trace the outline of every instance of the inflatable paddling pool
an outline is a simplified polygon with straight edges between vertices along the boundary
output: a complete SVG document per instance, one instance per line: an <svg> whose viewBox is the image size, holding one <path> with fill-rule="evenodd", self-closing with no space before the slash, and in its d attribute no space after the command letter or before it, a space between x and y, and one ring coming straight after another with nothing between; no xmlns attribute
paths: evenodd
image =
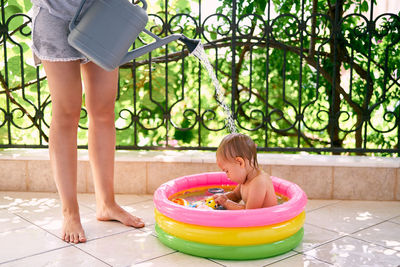
<svg viewBox="0 0 400 267"><path fill-rule="evenodd" d="M304 209L307 201L306 195L298 185L276 177L272 177L273 182L276 193L287 198L286 202L272 207L256 209L240 210L209 210L193 208L175 203L171 200L173 196L180 195L194 188L212 188L236 185L222 172L214 172L181 177L165 183L158 188L154 194L156 224L155 228L160 241L166 245L181 252L197 256L222 259L244 260L270 257L284 253L294 248L301 242L303 235L303 226L305 219Z"/></svg>

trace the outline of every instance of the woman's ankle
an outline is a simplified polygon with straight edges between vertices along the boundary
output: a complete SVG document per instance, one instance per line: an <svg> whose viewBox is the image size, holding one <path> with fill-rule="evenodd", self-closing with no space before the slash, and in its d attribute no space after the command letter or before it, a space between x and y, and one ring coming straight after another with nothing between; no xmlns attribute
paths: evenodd
<svg viewBox="0 0 400 267"><path fill-rule="evenodd" d="M62 211L62 212L64 216L73 217L77 217L75 216L79 217L79 206L77 205L73 205L71 206L63 206Z"/></svg>

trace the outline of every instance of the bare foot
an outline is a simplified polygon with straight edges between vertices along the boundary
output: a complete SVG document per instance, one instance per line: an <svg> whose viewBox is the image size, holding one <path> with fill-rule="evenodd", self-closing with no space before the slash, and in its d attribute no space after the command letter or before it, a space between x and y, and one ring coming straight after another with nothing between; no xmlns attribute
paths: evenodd
<svg viewBox="0 0 400 267"><path fill-rule="evenodd" d="M97 219L101 221L117 220L127 226L131 226L137 228L141 228L145 226L144 222L139 218L135 216L132 215L119 206L118 204L114 203L114 204L101 208L97 208Z"/></svg>
<svg viewBox="0 0 400 267"><path fill-rule="evenodd" d="M84 231L81 224L79 214L77 215L68 215L64 214L64 219L62 233L61 237L63 240L67 242L71 242L76 244L81 242L82 243L86 242L86 239Z"/></svg>

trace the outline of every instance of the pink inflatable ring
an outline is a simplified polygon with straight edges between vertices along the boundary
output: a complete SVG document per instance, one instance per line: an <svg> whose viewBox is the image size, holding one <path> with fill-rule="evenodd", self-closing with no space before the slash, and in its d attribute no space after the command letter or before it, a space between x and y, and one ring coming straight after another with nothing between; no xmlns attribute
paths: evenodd
<svg viewBox="0 0 400 267"><path fill-rule="evenodd" d="M169 197L179 192L187 190L195 187L210 186L235 185L235 183L229 180L224 172L215 172L211 173L204 173L181 177L163 184L154 192L154 202L157 210L164 215L174 220L190 224L218 227L248 227L269 225L279 223L290 220L299 214L304 210L307 200L306 194L298 185L276 177L272 177L273 184L276 192L289 198L287 202L273 207L247 210L201 210L188 207L177 204L169 200Z"/></svg>

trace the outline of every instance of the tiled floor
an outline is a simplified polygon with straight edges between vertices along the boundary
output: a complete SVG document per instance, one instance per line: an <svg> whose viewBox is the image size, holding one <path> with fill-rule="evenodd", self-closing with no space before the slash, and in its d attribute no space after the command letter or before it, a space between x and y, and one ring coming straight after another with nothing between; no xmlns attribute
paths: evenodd
<svg viewBox="0 0 400 267"><path fill-rule="evenodd" d="M325 200L309 200L306 209L305 235L303 241L296 249L278 257L252 261L226 261L194 257L177 252L165 246L159 242L154 231L153 203L151 195L117 195L117 200L125 209L143 218L147 225L144 229L134 229L115 222L100 222L95 219L95 210L94 195L88 194L79 195L81 217L88 239L88 243L75 245L62 242L59 236L62 219L59 198L55 193L0 192L0 266L133 266L189 266L193 267L220 266L282 266L286 267L307 266L375 266L379 267L400 266L400 202L343 201Z"/></svg>

